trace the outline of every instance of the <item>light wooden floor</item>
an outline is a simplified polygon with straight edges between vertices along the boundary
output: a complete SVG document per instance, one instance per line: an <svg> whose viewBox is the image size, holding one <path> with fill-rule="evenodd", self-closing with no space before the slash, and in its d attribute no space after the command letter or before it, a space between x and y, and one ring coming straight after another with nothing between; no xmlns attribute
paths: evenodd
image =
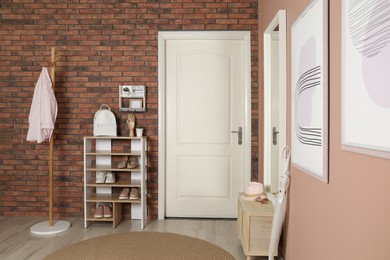
<svg viewBox="0 0 390 260"><path fill-rule="evenodd" d="M30 227L36 223L47 220L46 218L28 217L0 217L0 259L4 260L35 259L41 259L56 250L79 241L99 236L117 233L133 231L140 231L140 222L137 220L125 220L120 223L116 229L113 229L111 223L99 222L95 222L86 229L83 226L83 218L62 219L71 222L72 225L70 229L60 234L48 236L37 236L30 233ZM148 231L167 232L181 234L206 240L223 248L233 255L237 259L246 259L243 253L237 231L235 220L204 220L182 219L151 220L146 226L144 231ZM262 260L268 259L265 257L252 258Z"/></svg>

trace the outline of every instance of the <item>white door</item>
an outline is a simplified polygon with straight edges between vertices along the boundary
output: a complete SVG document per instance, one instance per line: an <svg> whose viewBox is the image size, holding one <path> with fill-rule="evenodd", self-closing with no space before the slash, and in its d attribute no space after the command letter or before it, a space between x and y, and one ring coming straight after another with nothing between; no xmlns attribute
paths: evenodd
<svg viewBox="0 0 390 260"><path fill-rule="evenodd" d="M250 113L248 109L248 80L249 69L246 63L251 57L246 57L248 41L235 39L213 38L211 33L206 38L184 39L174 39L165 41L165 96L166 100L165 127L166 144L165 156L166 190L165 217L222 217L233 218L237 216L237 198L238 192L242 191L250 167L245 165L251 155L247 153L250 143ZM243 133L231 133L241 128Z"/></svg>
<svg viewBox="0 0 390 260"><path fill-rule="evenodd" d="M270 192L277 193L279 189L279 158L281 158L280 154L279 141L279 131L280 133L279 120L280 115L279 112L279 37L279 33L275 30L271 35L271 55L272 59L270 60L271 66L271 126L270 124L272 134L271 157L271 177Z"/></svg>

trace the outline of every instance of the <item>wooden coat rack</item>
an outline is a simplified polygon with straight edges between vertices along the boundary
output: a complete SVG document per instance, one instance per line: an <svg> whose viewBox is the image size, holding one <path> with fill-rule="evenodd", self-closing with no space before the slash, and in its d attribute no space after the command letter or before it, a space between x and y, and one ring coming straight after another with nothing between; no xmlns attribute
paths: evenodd
<svg viewBox="0 0 390 260"><path fill-rule="evenodd" d="M54 140L54 132L50 138L49 149L49 177L48 181L49 191L49 220L47 221L38 223L32 226L30 230L33 234L42 235L50 235L60 233L70 228L70 223L66 221L59 220L53 223L53 162ZM52 84L53 92L55 89L55 72L56 62L61 59L61 55L56 54L56 50L53 46L51 49L50 74Z"/></svg>
<svg viewBox="0 0 390 260"><path fill-rule="evenodd" d="M53 162L54 140L54 135L53 133L50 140L49 149L49 226L53 226ZM55 89L55 72L56 62L61 59L61 55L56 55L56 51L54 47L52 47L51 50L50 74L50 79L51 77L53 92Z"/></svg>

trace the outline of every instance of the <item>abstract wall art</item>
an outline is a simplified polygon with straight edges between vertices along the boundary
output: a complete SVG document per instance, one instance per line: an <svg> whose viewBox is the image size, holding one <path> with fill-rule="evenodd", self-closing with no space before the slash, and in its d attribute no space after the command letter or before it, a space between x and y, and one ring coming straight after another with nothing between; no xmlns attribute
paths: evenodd
<svg viewBox="0 0 390 260"><path fill-rule="evenodd" d="M303 12L292 25L291 34L292 71L291 84L291 156L292 162L296 167L328 184L328 0L314 0Z"/></svg>
<svg viewBox="0 0 390 260"><path fill-rule="evenodd" d="M342 147L347 150L390 159L390 0L343 0L343 27L342 42L343 46L342 63Z"/></svg>

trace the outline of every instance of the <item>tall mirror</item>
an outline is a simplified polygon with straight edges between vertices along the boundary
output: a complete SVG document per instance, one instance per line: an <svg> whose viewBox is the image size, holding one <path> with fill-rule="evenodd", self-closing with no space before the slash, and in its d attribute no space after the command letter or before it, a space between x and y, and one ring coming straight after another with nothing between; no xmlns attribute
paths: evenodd
<svg viewBox="0 0 390 260"><path fill-rule="evenodd" d="M279 190L279 178L281 174L282 166L282 154L286 144L286 10L279 10L264 32L264 110L264 182L265 190L268 194L270 199L273 200L274 196Z"/></svg>

